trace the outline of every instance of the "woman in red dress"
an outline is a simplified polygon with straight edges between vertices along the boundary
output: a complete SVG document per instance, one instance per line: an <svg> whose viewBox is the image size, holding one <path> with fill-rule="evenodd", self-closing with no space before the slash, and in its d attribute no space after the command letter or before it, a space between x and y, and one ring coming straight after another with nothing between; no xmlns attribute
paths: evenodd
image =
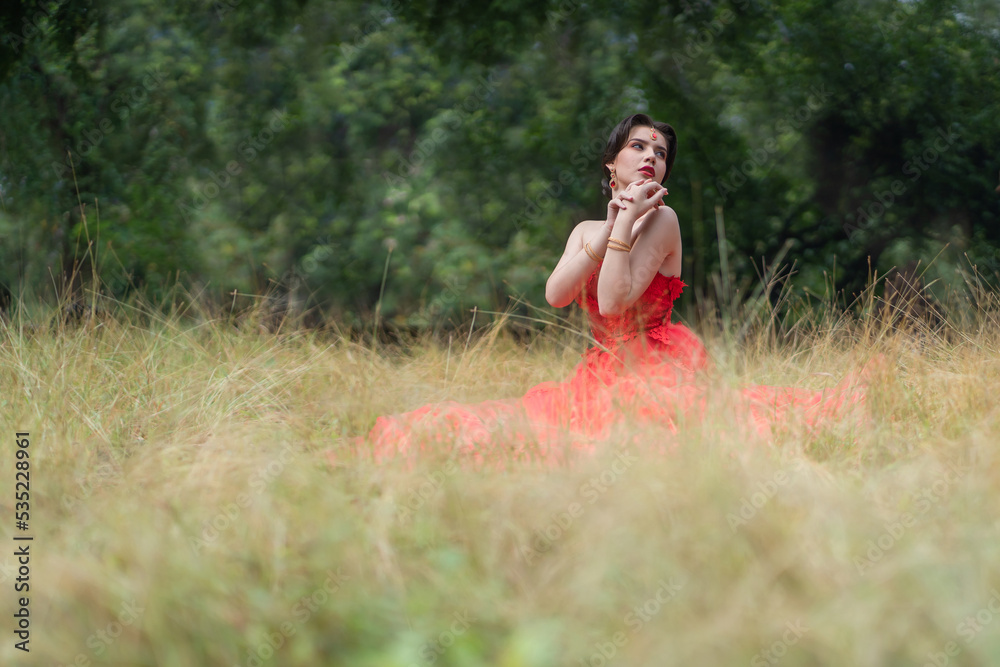
<svg viewBox="0 0 1000 667"><path fill-rule="evenodd" d="M379 417L368 437L356 440L355 445L379 461L400 457L412 459L429 450L451 452L479 465L503 466L508 461L527 460L559 465L582 453L591 453L621 425L658 425L675 433L679 422L704 419L707 394L704 377L710 363L703 344L688 328L670 322L673 304L685 286L681 278L681 241L677 215L662 202L677 149L676 133L669 124L654 121L643 113L626 117L611 133L604 155L604 191L609 200L606 219L581 221L570 234L564 252L546 283L546 300L557 309L576 302L586 311L597 344L588 350L572 377L562 382L545 382L529 390L523 397L472 404L449 402L428 405L404 414ZM802 413L807 424L834 417L862 402L865 396L842 383L840 389L824 391L764 386L747 387L731 396L743 423L753 432L764 437L794 409ZM644 443L647 449L669 450L669 432L662 440Z"/></svg>

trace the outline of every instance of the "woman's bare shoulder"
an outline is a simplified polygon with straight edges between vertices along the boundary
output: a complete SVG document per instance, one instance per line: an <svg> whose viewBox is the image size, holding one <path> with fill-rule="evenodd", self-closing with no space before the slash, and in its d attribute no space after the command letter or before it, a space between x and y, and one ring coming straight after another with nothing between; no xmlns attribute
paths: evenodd
<svg viewBox="0 0 1000 667"><path fill-rule="evenodd" d="M670 207L666 205L653 209L643 217L637 227L638 229L643 230L649 226L657 235L664 234L670 235L679 228L679 222L676 212Z"/></svg>
<svg viewBox="0 0 1000 667"><path fill-rule="evenodd" d="M655 210L663 217L669 219L671 218L675 220L677 219L677 215L675 210L671 206L664 205Z"/></svg>
<svg viewBox="0 0 1000 667"><path fill-rule="evenodd" d="M597 230L602 221L590 220L584 220L577 223L573 228L569 237L568 244L573 244L574 240L577 240L588 237ZM582 247L582 242L579 243Z"/></svg>
<svg viewBox="0 0 1000 667"><path fill-rule="evenodd" d="M587 231L595 230L606 222L602 220L583 220L575 225L574 231L586 232Z"/></svg>

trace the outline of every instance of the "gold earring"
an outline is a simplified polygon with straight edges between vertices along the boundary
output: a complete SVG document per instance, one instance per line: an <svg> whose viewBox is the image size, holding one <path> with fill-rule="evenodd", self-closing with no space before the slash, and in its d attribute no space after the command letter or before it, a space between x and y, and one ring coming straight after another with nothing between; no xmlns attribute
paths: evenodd
<svg viewBox="0 0 1000 667"><path fill-rule="evenodd" d="M615 169L612 167L610 170L610 179L609 184L612 188L616 187L616 180Z"/></svg>

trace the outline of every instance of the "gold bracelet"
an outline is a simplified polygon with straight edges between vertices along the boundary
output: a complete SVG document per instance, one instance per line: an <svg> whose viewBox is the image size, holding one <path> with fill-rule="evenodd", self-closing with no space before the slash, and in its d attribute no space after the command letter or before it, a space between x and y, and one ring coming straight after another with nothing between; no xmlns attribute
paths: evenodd
<svg viewBox="0 0 1000 667"><path fill-rule="evenodd" d="M630 250L624 247L620 247L612 244L607 245L608 250L617 250L625 252L630 252Z"/></svg>
<svg viewBox="0 0 1000 667"><path fill-rule="evenodd" d="M608 242L609 244L613 243L621 246L625 249L629 251L631 250L631 245L625 242L615 238L609 236Z"/></svg>
<svg viewBox="0 0 1000 667"><path fill-rule="evenodd" d="M590 258L597 262L601 262L602 258L596 255L591 246L589 242L585 244L585 250Z"/></svg>

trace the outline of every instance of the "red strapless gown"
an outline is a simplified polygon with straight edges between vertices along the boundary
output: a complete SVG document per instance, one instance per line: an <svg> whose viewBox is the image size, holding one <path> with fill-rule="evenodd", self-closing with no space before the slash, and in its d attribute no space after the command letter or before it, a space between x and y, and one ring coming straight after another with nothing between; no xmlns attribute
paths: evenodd
<svg viewBox="0 0 1000 667"><path fill-rule="evenodd" d="M686 285L678 278L657 274L639 300L621 316L602 317L596 301L596 270L576 301L587 313L597 346L589 348L571 378L561 382L545 382L530 389L523 397L466 404L451 401L427 405L406 413L379 417L367 437L352 441L360 454L373 456L377 462L400 458L412 460L424 453L453 454L477 465L503 466L509 461L535 461L558 465L593 451L619 429L627 438L629 424L663 426L663 438L639 443L641 449L667 451L674 445L671 435L685 424L709 418L705 413L708 384L703 381L710 362L703 343L685 326L670 323L673 304ZM818 391L790 387L752 386L733 393L741 422L753 433L766 437L795 410L808 426L824 419L835 419L864 400L862 392L850 389Z"/></svg>

